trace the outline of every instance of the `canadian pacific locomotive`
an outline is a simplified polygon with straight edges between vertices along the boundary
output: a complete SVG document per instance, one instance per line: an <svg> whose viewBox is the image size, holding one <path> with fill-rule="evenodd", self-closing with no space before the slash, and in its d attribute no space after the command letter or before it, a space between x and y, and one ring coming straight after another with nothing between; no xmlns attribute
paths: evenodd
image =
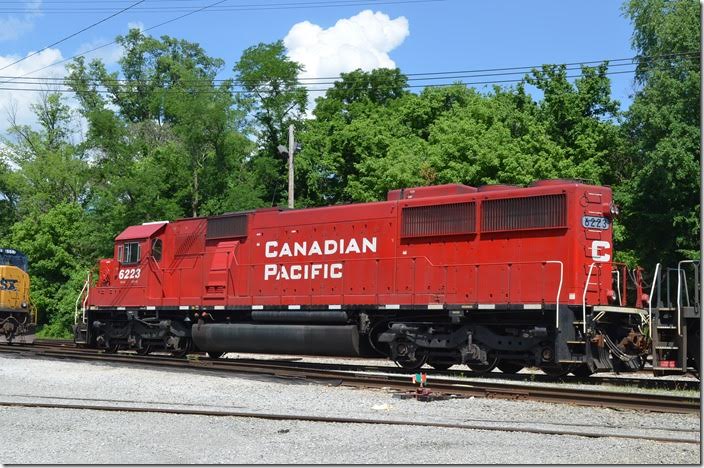
<svg viewBox="0 0 704 468"><path fill-rule="evenodd" d="M275 208L131 226L116 237L113 258L100 261L97 283L88 281L77 314L76 343L113 351L127 347L141 353L164 349L180 355L196 349L217 357L227 352L242 352L356 356L387 356L405 368L417 368L426 363L439 370L463 363L475 370L516 372L525 366L536 366L551 374L585 374L606 369L640 369L650 348L654 323L649 291L644 291L641 271L613 262L612 218L617 214L610 188L564 180L544 180L525 188L492 184L477 188L456 184L389 191L387 201L292 210ZM686 359L676 352L659 354L662 367L686 366ZM670 325L666 307L655 308L656 320Z"/></svg>
<svg viewBox="0 0 704 468"><path fill-rule="evenodd" d="M27 257L22 253L14 249L0 248L0 343L10 343L14 342L25 343L33 343L35 335L36 314L30 302L29 292L30 288L30 280L27 273L28 265Z"/></svg>

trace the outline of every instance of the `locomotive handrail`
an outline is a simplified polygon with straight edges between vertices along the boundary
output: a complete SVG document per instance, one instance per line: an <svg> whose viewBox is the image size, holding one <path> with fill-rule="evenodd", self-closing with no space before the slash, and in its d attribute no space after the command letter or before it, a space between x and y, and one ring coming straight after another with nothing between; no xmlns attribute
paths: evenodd
<svg viewBox="0 0 704 468"><path fill-rule="evenodd" d="M682 316L681 307L681 293L682 273L685 273L682 269L682 264L688 263L693 264L699 262L698 260L683 260L679 262L677 269L678 273L677 296L677 327L678 335L681 335L681 314ZM686 283L686 276L685 281Z"/></svg>
<svg viewBox="0 0 704 468"><path fill-rule="evenodd" d="M586 334L586 296L591 282L591 278L595 265L601 272L601 268L605 265L611 266L611 273L610 278L613 283L613 273L615 272L617 276L617 291L619 299L619 307L627 306L627 300L625 296L621 291L621 275L618 267L621 266L625 268L626 264L622 262L592 262L589 267L582 297L583 321L583 330ZM632 279L637 290L637 294L635 307L642 308L641 300L639 297L642 291L642 283L636 279ZM623 276L623 287L627 288L627 276ZM597 278L595 285L599 288L601 284L601 279ZM645 321L644 313L640 313L642 321ZM652 319L648 317L648 323Z"/></svg>
<svg viewBox="0 0 704 468"><path fill-rule="evenodd" d="M587 329L586 324L586 297L588 288L590 284L591 275L594 268L597 262L592 262L590 265L586 280L582 298L583 318L583 332L586 336Z"/></svg>
<svg viewBox="0 0 704 468"><path fill-rule="evenodd" d="M616 268L617 269L612 269L612 276L615 272L616 276L616 280L618 299L620 307L625 305L621 295L620 277L620 273L618 269Z"/></svg>
<svg viewBox="0 0 704 468"><path fill-rule="evenodd" d="M86 324L86 307L88 299L89 299L91 283L91 273L92 272L88 271L86 284L87 284L86 294L83 300L82 305L82 322Z"/></svg>
<svg viewBox="0 0 704 468"><path fill-rule="evenodd" d="M85 310L86 302L88 298L88 292L82 302L81 300L84 292L89 291L90 275L90 270L87 275L87 278L75 302L74 325L78 324L78 314L79 302L81 302L83 315L83 320L85 323Z"/></svg>
<svg viewBox="0 0 704 468"><path fill-rule="evenodd" d="M661 264L657 262L654 274L649 298L648 303L649 316L648 320L648 324L649 338L653 339L652 338L652 304L654 296L654 292L656 284L658 281L658 276Z"/></svg>
<svg viewBox="0 0 704 468"><path fill-rule="evenodd" d="M556 302L556 330L559 330L559 300L561 292L563 281L564 269L564 265L562 261L549 261L549 260L544 263L555 264L560 264L560 281L558 287L557 297Z"/></svg>

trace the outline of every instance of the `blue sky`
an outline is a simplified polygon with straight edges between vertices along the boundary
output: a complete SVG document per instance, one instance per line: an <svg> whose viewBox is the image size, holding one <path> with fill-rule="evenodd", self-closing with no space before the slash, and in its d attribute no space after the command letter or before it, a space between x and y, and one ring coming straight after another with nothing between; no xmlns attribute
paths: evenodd
<svg viewBox="0 0 704 468"><path fill-rule="evenodd" d="M374 60L390 61L407 73L414 73L506 67L631 57L634 53L630 45L632 26L622 15L620 0L573 1L569 0L496 0L492 1L462 0L389 4L390 0L370 1L364 5L344 6L332 0L326 4L337 3L334 7L323 7L250 11L204 11L151 31L152 36L165 34L200 43L209 54L224 59L227 64L222 74L227 77L244 48L262 42L269 42L286 37L295 24L307 21L312 24L304 31L300 53L316 54L304 45L326 36L328 56L318 59L316 71L326 75L345 64L333 63L332 57L346 63L357 63L346 58L350 48L330 51L344 42L344 34L333 28L338 20L354 17L364 10L382 13L389 17L375 16L376 22L357 33L355 46L370 57L355 57L367 66L374 66ZM23 2L0 2L0 68L22 57L109 15L113 11L133 3L129 0L108 0L89 2L82 0L36 0ZM124 13L47 51L0 72L2 76L22 74L96 45L111 41L118 34L124 34L130 24L148 27L175 17L182 13L171 11L146 12L135 9ZM631 74L612 75L613 96L627 106L633 87ZM0 92L0 114L10 101L17 107L20 120L29 117L22 109L34 93ZM215 0L147 0L142 6L150 8L180 6L194 8L211 3ZM238 6L309 2L319 2L324 0L230 0L221 5ZM376 34L374 27L389 38L386 46L360 44L369 34ZM108 48L100 51L100 57L110 63L119 57L119 49ZM31 76L61 76L62 65ZM95 7L113 9L109 11L88 11ZM0 115L0 127L4 128L4 116ZM318 35L306 36L311 30ZM20 8L23 12L9 12Z"/></svg>

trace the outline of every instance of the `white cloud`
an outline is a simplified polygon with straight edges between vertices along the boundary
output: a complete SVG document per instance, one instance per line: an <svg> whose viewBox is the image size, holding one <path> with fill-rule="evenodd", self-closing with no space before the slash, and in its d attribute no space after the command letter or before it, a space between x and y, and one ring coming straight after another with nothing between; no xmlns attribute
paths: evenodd
<svg viewBox="0 0 704 468"><path fill-rule="evenodd" d="M119 44L111 44L104 47L100 47L104 44L111 42L105 39L98 39L93 41L81 44L76 51L74 55L86 54L85 55L86 62L88 63L95 59L99 59L107 66L114 65L122 57L124 50ZM93 52L89 52L98 47L100 48Z"/></svg>
<svg viewBox="0 0 704 468"><path fill-rule="evenodd" d="M0 42L17 39L24 34L34 29L34 19L41 15L41 0L30 0L24 5L26 9L26 13L20 16L12 15L0 18Z"/></svg>
<svg viewBox="0 0 704 468"><path fill-rule="evenodd" d="M303 65L304 69L299 78L322 77L331 77L358 69L368 71L378 68L395 68L395 62L390 58L389 53L403 43L410 33L408 21L404 16L392 19L384 13L365 10L350 18L341 19L332 27L325 29L308 21L297 23L290 30L284 39L289 58ZM315 98L323 94L322 92L311 92L309 98L311 108ZM320 89L331 85L312 84L308 87Z"/></svg>
<svg viewBox="0 0 704 468"><path fill-rule="evenodd" d="M0 74L0 134L5 134L10 125L8 121L10 112L14 113L17 123L22 124L34 125L36 120L31 110L31 105L38 102L43 92L51 91L60 88L59 84L44 84L53 82L49 80L32 80L31 76L37 76L55 78L62 78L67 74L63 65L50 66L63 58L60 50L51 48L43 51L38 54L2 70ZM16 55L0 56L0 69L20 58ZM29 72L45 67L49 67L36 74L21 77ZM19 77L12 80L6 77ZM19 90L32 88L32 91Z"/></svg>

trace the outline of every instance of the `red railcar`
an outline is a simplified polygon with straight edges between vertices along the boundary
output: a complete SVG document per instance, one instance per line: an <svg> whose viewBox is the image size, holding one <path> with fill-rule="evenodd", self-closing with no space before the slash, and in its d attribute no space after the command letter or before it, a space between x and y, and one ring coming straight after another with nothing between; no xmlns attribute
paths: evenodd
<svg viewBox="0 0 704 468"><path fill-rule="evenodd" d="M612 217L615 211L610 188L560 180L545 180L524 188L496 185L477 188L456 184L389 191L387 201L296 210L266 209L129 227L116 238L114 258L101 261L97 285L89 289L82 324L76 329L79 342L109 348L132 347L144 353L159 347L185 353L194 346L215 355L230 351L350 355L385 354L407 368L428 363L438 368L464 363L477 370L497 366L508 372L533 364L552 372L610 369L609 346L615 345L637 365L643 352L641 326L643 298L639 276L613 264Z"/></svg>

